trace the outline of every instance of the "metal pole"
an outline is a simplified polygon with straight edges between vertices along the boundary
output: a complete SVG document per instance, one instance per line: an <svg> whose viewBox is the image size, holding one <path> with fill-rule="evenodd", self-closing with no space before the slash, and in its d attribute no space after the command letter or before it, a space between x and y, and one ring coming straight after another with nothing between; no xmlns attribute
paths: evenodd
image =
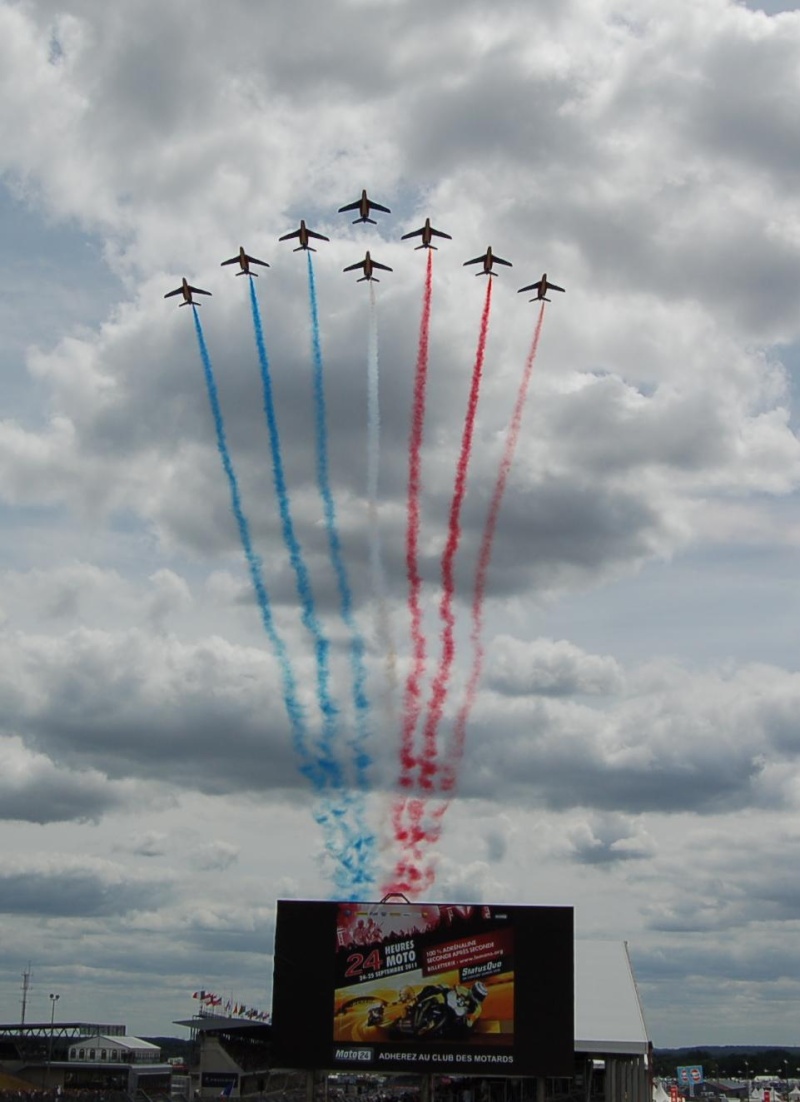
<svg viewBox="0 0 800 1102"><path fill-rule="evenodd" d="M27 1003L28 993L30 984L31 972L31 966L29 961L26 971L23 974L22 994L21 1015L21 1025L24 1026L25 1022Z"/></svg>
<svg viewBox="0 0 800 1102"><path fill-rule="evenodd" d="M54 1023L54 1019L56 1004L60 997L60 994L49 993L49 997L51 1004L51 1014L47 1061L45 1077L45 1082L49 1084L52 1056L53 1041Z"/></svg>

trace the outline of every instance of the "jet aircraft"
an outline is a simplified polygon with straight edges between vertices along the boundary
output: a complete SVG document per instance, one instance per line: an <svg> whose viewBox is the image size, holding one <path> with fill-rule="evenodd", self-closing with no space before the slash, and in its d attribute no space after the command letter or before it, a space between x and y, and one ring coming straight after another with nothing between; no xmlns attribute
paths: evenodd
<svg viewBox="0 0 800 1102"><path fill-rule="evenodd" d="M240 246L238 255L221 263L222 266L238 263L241 269L236 275L250 275L257 276L257 273L250 271L250 265L253 264L264 266L270 266L268 263L248 255L245 251L244 247Z"/></svg>
<svg viewBox="0 0 800 1102"><path fill-rule="evenodd" d="M303 250L316 251L309 243L310 238L321 240L328 242L329 238L308 228L304 220L301 219L299 228L279 238L279 241L285 241L294 238L299 238L299 246L292 251L299 251Z"/></svg>
<svg viewBox="0 0 800 1102"><path fill-rule="evenodd" d="M359 200L339 208L339 213L354 211L359 211L359 217L354 220L352 224L363 223L367 223L376 224L376 220L369 217L369 211L375 210L387 213L391 213L390 209L386 207L374 202L368 198L366 190L364 189Z"/></svg>
<svg viewBox="0 0 800 1102"><path fill-rule="evenodd" d="M430 219L426 218L424 226L418 230L402 235L401 240L405 240L419 235L422 239L422 244L416 247L416 249L430 248L435 250L437 247L431 243L432 236L435 236L452 240L451 235L444 233L433 228L430 223Z"/></svg>
<svg viewBox="0 0 800 1102"><path fill-rule="evenodd" d="M493 264L497 263L509 266L513 266L510 262L494 254L493 254L491 246L487 246L487 252L483 255L464 262L464 266L481 263L483 264L483 271L476 273L476 276L483 275L495 276L498 274L492 270Z"/></svg>
<svg viewBox="0 0 800 1102"><path fill-rule="evenodd" d="M344 268L344 272L352 271L361 268L364 270L364 275L356 282L369 281L373 281L378 282L373 273L374 268L387 271L393 271L393 269L372 259L369 251L367 251L363 260Z"/></svg>
<svg viewBox="0 0 800 1102"><path fill-rule="evenodd" d="M184 301L179 304L179 306L190 305L200 305L194 302L191 294L211 295L211 292L189 285L187 279L183 277L181 286L168 293L163 297L168 298L179 294L183 295Z"/></svg>
<svg viewBox="0 0 800 1102"><path fill-rule="evenodd" d="M564 292L564 288L547 281L547 273L543 273L541 280L519 289L518 293L534 290L537 292L535 298L528 301L552 301L546 297L547 290L554 290Z"/></svg>

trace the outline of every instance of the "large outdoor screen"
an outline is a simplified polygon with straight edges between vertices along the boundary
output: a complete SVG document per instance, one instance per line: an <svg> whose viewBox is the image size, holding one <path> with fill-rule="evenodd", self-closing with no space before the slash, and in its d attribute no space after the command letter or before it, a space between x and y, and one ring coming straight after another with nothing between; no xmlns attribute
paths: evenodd
<svg viewBox="0 0 800 1102"><path fill-rule="evenodd" d="M455 1074L571 1076L574 1045L573 980L573 913L571 908L482 905L278 901L273 996L273 1062L276 1067Z"/></svg>

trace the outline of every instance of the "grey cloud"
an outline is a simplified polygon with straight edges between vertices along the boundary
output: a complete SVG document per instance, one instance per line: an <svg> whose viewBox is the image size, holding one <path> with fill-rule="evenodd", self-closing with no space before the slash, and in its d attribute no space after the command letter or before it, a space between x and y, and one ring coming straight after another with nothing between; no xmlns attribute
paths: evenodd
<svg viewBox="0 0 800 1102"><path fill-rule="evenodd" d="M153 585L154 593L147 611L147 619L154 629L164 631L167 620L177 612L187 609L191 604L191 595L186 581L172 571L165 569L160 569L149 580Z"/></svg>
<svg viewBox="0 0 800 1102"><path fill-rule="evenodd" d="M651 857L655 850L654 840L643 830L642 825L620 814L594 815L569 830L568 838L571 855L580 863L590 865L609 865Z"/></svg>
<svg viewBox="0 0 800 1102"><path fill-rule="evenodd" d="M787 831L777 820L762 814L766 820L762 832L757 831L755 821L741 827L747 836L745 860L740 847L731 845L732 833L740 824L726 830L723 823L692 830L686 840L683 852L658 858L644 876L650 886L650 897L641 911L649 928L665 932L700 932L724 929L751 928L763 923L769 928L795 924L800 902L800 891L790 871L792 856L797 844L797 831ZM685 869L684 853L691 853L691 861ZM682 875L673 875L679 867Z"/></svg>
<svg viewBox="0 0 800 1102"><path fill-rule="evenodd" d="M660 390L648 398L635 393L618 378L599 375L578 392L553 403L550 413L553 419L553 434L558 440L565 456L575 456L573 461L607 473L638 469L651 465L666 466L676 471L715 468L731 458L735 443L727 431L725 413L718 396L699 391L682 394ZM596 432L598 425L604 426L602 433Z"/></svg>
<svg viewBox="0 0 800 1102"><path fill-rule="evenodd" d="M0 964L16 973L26 965L25 946L35 950L39 974L58 974L59 982L70 989L70 1005L74 1007L76 991L87 984L87 968L93 975L91 1003L96 1012L101 1001L115 1004L108 1016L110 1020L119 1015L119 986L123 983L130 1006L132 993L142 993L150 1003L161 990L173 1017L181 1014L175 1003L177 990L191 1003L191 993L198 976L207 989L229 988L232 976L262 977L262 984L271 971L271 952L274 939L274 920L259 916L255 908L240 912L231 904L225 919L216 928L197 916L203 904L186 905L183 910L172 910L162 903L158 919L138 913L64 916L47 915L46 936L39 941L42 925L32 923L26 915L6 914L3 927L8 935L0 948ZM23 947L19 959L9 950L12 940ZM241 978L238 994L244 994L246 981ZM19 927L24 922L28 936L23 932Z"/></svg>
<svg viewBox="0 0 800 1102"><path fill-rule="evenodd" d="M511 4L483 37L474 33L479 8L425 10L393 4L369 15L343 4L315 14L316 41L325 42L324 56L309 58L301 6L255 13L249 5L231 4L223 27L197 13L190 29L176 12L160 12L131 31L124 20L85 7L71 81L105 93L89 96L91 133L102 132L111 148L124 111L143 151L136 168L142 203L153 188L168 194L175 166L146 174L149 147L165 137L186 139L207 86L216 90L205 114L207 134L224 125L223 110L270 111L275 129L297 127L308 100L321 102L322 117L331 98L356 118L372 113L360 99L364 90L388 100L381 121L397 160L405 154L410 177L437 155L453 174L484 165L488 143L499 170L519 167L511 192L525 195L526 223L539 239L559 226L566 241L582 237L592 264L608 280L613 269L630 272L628 286L648 287L655 293L712 295L718 305L734 300L739 315L749 312L750 299L785 324L789 300L771 293L794 281L796 262L790 247L780 262L781 237L764 232L764 201L736 210L728 233L715 244L713 225L705 248L697 249L698 226L685 222L685 214L714 191L714 144L705 132L724 134L726 113L737 120L736 139L762 165L765 126L741 127L742 114L728 85L744 67L760 66L771 75L760 83L756 105L748 92L742 106L760 120L779 117L768 97L792 103L791 82L792 31L787 26L781 35L763 35L754 22L697 10L693 21L643 19L637 24L583 4L561 5L557 14ZM531 165L543 179L531 199L524 172ZM389 40L407 47L390 53L369 46ZM341 144L324 152L346 164L349 156ZM239 82L228 80L230 59L246 74ZM778 135L769 148L783 151L790 146ZM105 43L102 52L87 46L95 36ZM594 228L581 222L581 210L594 220ZM730 263L747 252L749 266ZM587 203L586 174L595 182ZM731 187L721 178L718 188L727 197ZM287 53L285 41L303 44ZM630 194L634 184L647 201ZM597 55L617 59L600 65ZM720 206L712 194L709 211ZM592 249L592 232L602 234ZM632 174L631 161L643 167Z"/></svg>
<svg viewBox="0 0 800 1102"><path fill-rule="evenodd" d="M557 696L569 696L577 694L601 695L620 692L623 685L622 672L617 662L609 657L589 655L567 641L537 640L530 643L500 635L493 643L487 671L487 684L496 691L512 695L525 695L529 693Z"/></svg>
<svg viewBox="0 0 800 1102"><path fill-rule="evenodd" d="M545 476L539 483L525 488L511 487L503 505L502 536L496 541L491 570L493 592L501 596L532 584L535 588L571 584L597 571L649 557L663 543L669 545L668 527L654 504L637 491L595 484L582 480L571 481ZM473 525L479 520L469 509L468 513ZM470 576L463 579L466 587L472 582Z"/></svg>
<svg viewBox="0 0 800 1102"><path fill-rule="evenodd" d="M532 647L536 677L526 690L516 673L504 693L484 695L474 716L461 787L466 796L502 790L524 804L534 800L554 809L580 806L613 812L691 809L707 816L726 809L734 800L740 807L792 801L791 788L773 784L773 712L776 700L788 718L794 682L777 670L743 669L731 683L711 677L690 679L681 671L664 668L650 685L646 679L627 685L627 698L611 698L603 709L574 705L566 694L614 693L626 685L615 663L568 649L540 645ZM276 673L268 656L212 640L192 646L136 632L117 634L77 631L58 644L19 638L4 665L5 681L0 688L6 718L32 746L40 747L74 769L101 768L112 778L148 778L213 794L277 790L301 785ZM371 747L382 763L386 747Z"/></svg>
<svg viewBox="0 0 800 1102"><path fill-rule="evenodd" d="M223 871L235 864L239 855L239 848L223 841L209 841L196 849L192 859L196 867L204 871Z"/></svg>
<svg viewBox="0 0 800 1102"><path fill-rule="evenodd" d="M515 834L515 829L508 817L501 814L492 819L487 826L484 837L487 853L487 859L490 864L498 864L503 861L508 851L510 839Z"/></svg>
<svg viewBox="0 0 800 1102"><path fill-rule="evenodd" d="M463 794L484 795L501 789L523 802L531 801L555 810L581 806L601 811L640 814L648 810L675 813L687 809L707 817L728 811L731 807L791 807L796 799L784 778L797 775L790 758L779 771L781 783L776 784L771 763L778 763L771 748L773 704L794 693L793 675L763 668L743 668L735 678L689 677L677 669L664 668L651 683L647 677L627 686L627 696L603 709L590 709L568 702L519 697L480 701L474 716L462 781Z"/></svg>
<svg viewBox="0 0 800 1102"><path fill-rule="evenodd" d="M74 768L102 762L104 771L112 778L136 776L188 785L212 794L293 787L301 783L284 708L278 673L267 655L232 647L215 638L189 648L170 638L152 637L135 631L122 635L81 630L67 634L61 643L30 639L25 646L13 645L14 659L5 663L6 683L0 686L6 718L25 738ZM19 681L10 674L14 664Z"/></svg>
<svg viewBox="0 0 800 1102"><path fill-rule="evenodd" d="M66 769L43 755L30 754L19 740L11 739L0 745L0 819L33 823L80 822L97 821L110 812L128 807L134 795L129 787L111 781L98 769Z"/></svg>
<svg viewBox="0 0 800 1102"><path fill-rule="evenodd" d="M167 835L163 833L155 831L149 831L140 837L131 841L130 852L137 856L152 857L158 857L163 856L167 852L167 848L165 844L167 841Z"/></svg>
<svg viewBox="0 0 800 1102"><path fill-rule="evenodd" d="M797 173L800 148L792 115L793 90L797 92L796 56L800 38L800 27L795 19L794 25L786 24L780 34L754 34L750 38L731 30L708 43L703 61L703 84L697 86L692 111L686 115L695 128L694 138L700 146L734 159L744 159L760 172L773 172L779 177L790 178ZM741 73L748 72L747 88L742 82Z"/></svg>
<svg viewBox="0 0 800 1102"><path fill-rule="evenodd" d="M689 945L675 945L668 949L636 950L633 956L638 976L645 984L669 978L670 983L706 981L712 979L729 983L756 981L764 983L796 977L800 972L800 954L787 945L757 946L750 950L704 942L703 946Z"/></svg>
<svg viewBox="0 0 800 1102"><path fill-rule="evenodd" d="M72 917L103 917L118 916L137 911L155 909L168 901L172 893L170 886L158 881L135 880L127 876L110 878L97 871L77 867L60 870L23 870L0 869L0 910L6 914Z"/></svg>

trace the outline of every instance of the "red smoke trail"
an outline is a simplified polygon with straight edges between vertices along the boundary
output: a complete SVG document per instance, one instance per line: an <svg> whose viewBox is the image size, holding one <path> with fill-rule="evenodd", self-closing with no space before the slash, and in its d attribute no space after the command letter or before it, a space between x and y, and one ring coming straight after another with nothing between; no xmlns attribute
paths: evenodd
<svg viewBox="0 0 800 1102"><path fill-rule="evenodd" d="M455 586L454 562L461 536L460 515L466 490L466 482L484 362L492 295L492 279L488 280L473 373L449 517L448 537L442 561L443 594L440 603L440 616L444 626L442 634L442 654L431 691L431 700L423 732L423 754L420 765L419 786L427 790L433 789L436 770L437 735L447 695L447 688L455 654L453 599ZM435 844L441 832L440 818L445 809L434 815L434 823L424 823L426 803L423 799L397 800L392 814L396 840L403 846L404 852L394 871L393 882L406 884L405 894L422 892L432 881L433 872L420 869L422 845ZM409 766L404 783L407 788L411 784L410 771L418 764L409 751ZM402 824L405 812L407 825ZM419 713L418 704L415 719Z"/></svg>
<svg viewBox="0 0 800 1102"><path fill-rule="evenodd" d="M421 681L424 675L426 659L426 640L422 624L421 594L422 582L419 570L418 551L420 523L421 455L425 415L429 352L429 339L432 293L433 251L428 249L426 272L414 383L411 427L409 441L409 464L406 547L406 565L409 588L408 601L411 628L412 662L405 684L400 753L400 772L398 783L401 788L410 788L411 774L416 764L413 748L414 734L421 708ZM398 797L393 804L392 819L395 839L405 846L409 840L408 829L402 824L406 808L406 800Z"/></svg>
<svg viewBox="0 0 800 1102"><path fill-rule="evenodd" d="M423 759L420 765L419 785L429 791L434 787L434 778L436 773L437 735L447 696L448 685L455 654L453 599L455 587L454 562L461 536L460 515L466 490L466 482L481 383L492 296L492 281L490 277L487 287L468 404L462 436L462 441L449 517L448 537L442 561L442 573L443 591L440 603L440 617L443 623L442 640L442 655L432 688L429 709L423 732Z"/></svg>
<svg viewBox="0 0 800 1102"><path fill-rule="evenodd" d="M382 889L383 893L398 892L411 896L422 894L434 883L435 869L430 857L426 858L426 852L431 845L437 842L441 834L441 820L448 806L447 802L427 810L425 800L415 798L405 801L409 823L404 832L404 853L398 860L391 876ZM428 822L423 822L427 811Z"/></svg>
<svg viewBox="0 0 800 1102"><path fill-rule="evenodd" d="M416 764L413 752L413 737L421 706L421 680L424 675L426 656L426 641L422 625L422 613L420 600L422 581L419 571L418 550L420 522L421 451L425 413L432 289L432 250L428 250L426 274L414 386L412 417L409 445L408 516L406 542L406 564L409 587L408 604L411 622L412 664L406 681L400 755L401 772L399 779L400 787L410 787L411 773Z"/></svg>
<svg viewBox="0 0 800 1102"><path fill-rule="evenodd" d="M520 384L491 501L480 549L473 594L471 640L473 651L473 661L464 701L457 717L452 746L449 751L447 763L442 773L441 791L450 792L454 788L465 741L467 724L476 697L485 657L482 641L483 623L483 611L486 583L498 518L519 436L524 408L540 339L545 309L543 301L539 314L532 342Z"/></svg>
<svg viewBox="0 0 800 1102"><path fill-rule="evenodd" d="M475 701L485 658L482 642L483 610L487 578L498 518L521 430L521 423L541 334L545 308L542 303L520 384L491 501L480 549L473 592L471 640L473 651L473 661L464 701L456 719L453 742L441 775L440 791L450 794L455 786L458 767L462 758L468 721ZM425 850L437 842L441 834L443 818L449 806L449 799L442 802L431 814L432 822L426 831L420 827L425 804L418 799L411 810L412 828L408 834L407 855L398 863L394 873L394 890L410 894L421 894L432 885L436 872L429 856L426 861Z"/></svg>

